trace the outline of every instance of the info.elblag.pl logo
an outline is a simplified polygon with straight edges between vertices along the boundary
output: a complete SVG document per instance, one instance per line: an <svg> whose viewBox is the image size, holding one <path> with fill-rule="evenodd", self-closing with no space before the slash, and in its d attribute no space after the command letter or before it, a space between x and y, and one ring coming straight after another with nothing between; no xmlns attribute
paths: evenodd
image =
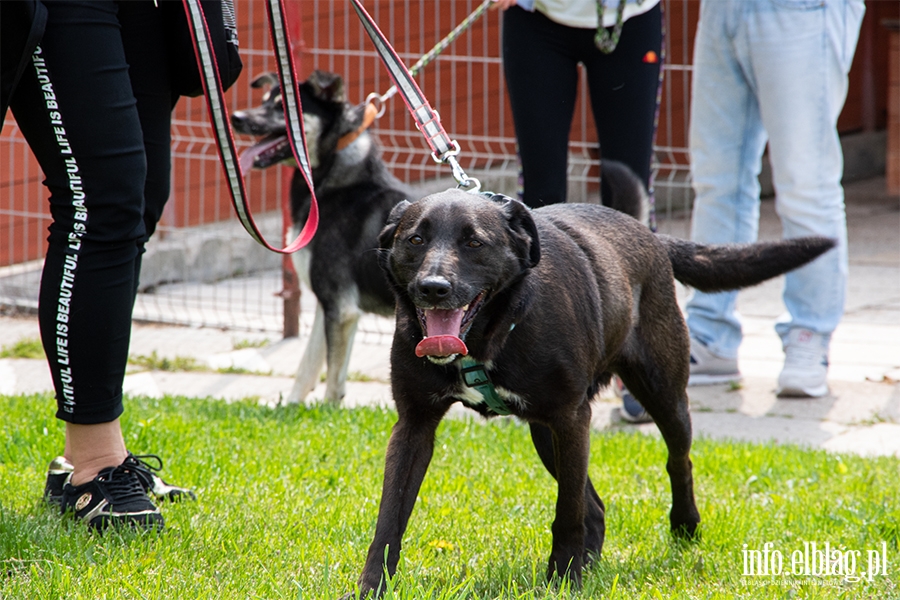
<svg viewBox="0 0 900 600"><path fill-rule="evenodd" d="M807 541L792 551L783 552L772 542L767 542L760 548L750 548L748 544L744 544L742 553L743 565L743 577L796 577L837 578L850 582L865 580L872 582L876 577L887 577L889 569L889 561L886 541L882 542L879 547L862 550L834 547L828 542Z"/></svg>

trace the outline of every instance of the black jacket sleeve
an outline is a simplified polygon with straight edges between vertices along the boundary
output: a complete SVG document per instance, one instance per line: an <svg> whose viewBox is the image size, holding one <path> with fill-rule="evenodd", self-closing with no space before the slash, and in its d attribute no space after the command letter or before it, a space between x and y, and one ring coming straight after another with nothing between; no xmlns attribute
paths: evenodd
<svg viewBox="0 0 900 600"><path fill-rule="evenodd" d="M2 0L0 4L0 128L1 128L15 88L34 51L41 39L46 25L47 17L46 7L38 0Z"/></svg>

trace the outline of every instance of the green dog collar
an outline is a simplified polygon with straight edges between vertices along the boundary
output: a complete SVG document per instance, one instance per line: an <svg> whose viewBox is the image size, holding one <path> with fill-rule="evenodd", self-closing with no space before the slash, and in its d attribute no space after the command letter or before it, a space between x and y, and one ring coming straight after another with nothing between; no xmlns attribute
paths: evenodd
<svg viewBox="0 0 900 600"><path fill-rule="evenodd" d="M483 364L477 362L469 356L465 356L460 359L462 367L461 372L465 385L478 391L482 396L489 409L497 415L508 415L513 413L508 405L498 394Z"/></svg>

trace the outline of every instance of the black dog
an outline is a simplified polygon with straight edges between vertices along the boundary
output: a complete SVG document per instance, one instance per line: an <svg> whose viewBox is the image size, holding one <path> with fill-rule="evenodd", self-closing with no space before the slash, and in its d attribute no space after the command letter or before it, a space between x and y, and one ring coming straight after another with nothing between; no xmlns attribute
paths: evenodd
<svg viewBox="0 0 900 600"><path fill-rule="evenodd" d="M299 87L306 137L320 214L319 229L310 245L293 255L295 267L303 282L316 296L318 304L311 337L301 360L288 402L300 402L316 386L323 363L327 362L326 399L336 403L343 399L350 353L359 317L365 312L391 316L394 311L394 297L376 262L377 237L392 208L402 200L414 197L407 188L387 170L373 136L366 130L364 106L354 106L347 102L341 76L315 70ZM235 131L263 137L248 153L253 159L253 166L260 169L294 160L286 136L278 77L270 73L255 78L253 88L267 87L261 106L233 113L232 121ZM619 162L604 161L602 187L604 203L638 218L645 218L648 206L645 190L636 175ZM310 205L310 193L299 170L294 173L291 188L292 215L296 233L305 221Z"/></svg>
<svg viewBox="0 0 900 600"><path fill-rule="evenodd" d="M360 596L383 587L384 568L391 576L396 570L403 534L432 455L436 428L449 407L457 401L486 416L508 412L530 423L532 439L542 462L559 484L548 577L567 575L580 585L582 567L601 553L605 531L604 506L588 476L590 400L617 373L655 420L669 451L667 466L672 490L671 529L679 535L693 536L700 520L694 499L690 456L691 426L686 389L689 372L689 334L676 301L674 279L707 292L751 286L802 265L834 246L831 240L820 238L731 246L706 246L652 233L634 219L600 205L560 204L530 211L519 202L503 196L486 197L453 190L397 205L380 235L381 260L397 299L396 326L391 353L391 383L399 417L388 443L383 489L374 538L358 583Z"/></svg>

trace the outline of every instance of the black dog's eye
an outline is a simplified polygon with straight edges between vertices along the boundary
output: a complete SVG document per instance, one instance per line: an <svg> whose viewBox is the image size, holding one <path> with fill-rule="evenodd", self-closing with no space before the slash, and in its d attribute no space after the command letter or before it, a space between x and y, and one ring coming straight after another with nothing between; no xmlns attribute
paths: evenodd
<svg viewBox="0 0 900 600"><path fill-rule="evenodd" d="M418 246L424 244L424 240L421 236L417 235L412 235L408 240L409 244L413 245L414 246Z"/></svg>
<svg viewBox="0 0 900 600"><path fill-rule="evenodd" d="M470 248L479 248L483 246L483 243L477 240L473 239L470 240L466 242L466 246Z"/></svg>

